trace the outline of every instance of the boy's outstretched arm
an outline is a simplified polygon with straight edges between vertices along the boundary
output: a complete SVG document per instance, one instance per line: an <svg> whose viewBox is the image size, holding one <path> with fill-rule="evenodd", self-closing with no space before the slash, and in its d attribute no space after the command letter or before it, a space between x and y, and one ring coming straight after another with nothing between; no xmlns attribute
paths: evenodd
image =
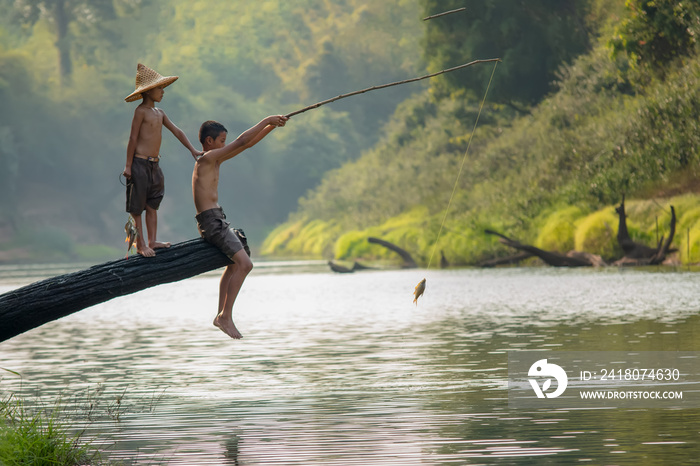
<svg viewBox="0 0 700 466"><path fill-rule="evenodd" d="M195 149L187 137L185 133L170 120L167 115L163 114L163 124L190 152L195 160L204 153L202 151Z"/></svg>
<svg viewBox="0 0 700 466"><path fill-rule="evenodd" d="M270 116L262 120L256 125L252 127L240 135L232 142L221 148L209 152L206 156L217 160L220 163L237 155L246 149L251 147L260 141L276 127L284 126L288 118L282 115Z"/></svg>

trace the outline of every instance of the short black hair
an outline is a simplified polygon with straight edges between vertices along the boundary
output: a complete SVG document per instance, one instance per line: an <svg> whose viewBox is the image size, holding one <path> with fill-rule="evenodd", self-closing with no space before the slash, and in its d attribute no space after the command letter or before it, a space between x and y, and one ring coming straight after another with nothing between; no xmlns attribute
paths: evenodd
<svg viewBox="0 0 700 466"><path fill-rule="evenodd" d="M228 132L226 128L220 123L212 120L208 120L203 123L200 128L199 133L199 141L204 145L206 138L210 136L215 139L223 132Z"/></svg>

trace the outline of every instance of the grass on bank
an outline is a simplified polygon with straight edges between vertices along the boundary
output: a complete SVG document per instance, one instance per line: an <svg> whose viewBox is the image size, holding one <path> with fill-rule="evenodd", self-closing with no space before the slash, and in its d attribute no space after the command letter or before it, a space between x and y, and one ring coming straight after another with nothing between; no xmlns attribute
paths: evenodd
<svg viewBox="0 0 700 466"><path fill-rule="evenodd" d="M509 255L516 252L499 243L497 238L483 232L487 228L512 236L507 226L492 219L448 216L438 240L439 228L444 216L443 212L431 215L427 208L419 207L391 218L376 226L343 232L332 244L332 248L322 248L317 245L327 244L331 232L337 231L337 226L318 220L306 224L300 220L280 227L278 231L286 231L287 235L271 235L266 245L267 250L291 254L302 252L315 257L342 260L383 261L400 260L396 254L383 247L367 242L368 237L379 237L409 251L420 265L437 266L442 252L451 265L460 266L477 264L482 260ZM583 251L599 255L609 262L624 255L617 244L618 218L613 204L593 210L582 205L564 207L548 209L531 221L526 236L513 238L543 249L565 253L571 250ZM677 259L684 264L700 264L700 194L690 193L662 199L626 200L627 228L633 240L653 247L669 233L671 204L675 207L677 218L676 231L672 245L677 249ZM316 247L298 248L302 242Z"/></svg>
<svg viewBox="0 0 700 466"><path fill-rule="evenodd" d="M82 432L73 435L68 432L68 427L59 422L60 409L58 405L50 410L39 410L33 413L27 408L22 400L12 394L4 398L0 398L0 465L7 466L21 465L44 466L67 466L96 464L99 456L96 452L92 452L90 446L82 441ZM8 369L0 368L6 372L21 377L19 373Z"/></svg>
<svg viewBox="0 0 700 466"><path fill-rule="evenodd" d="M154 393L150 396L125 399L127 388L117 393L105 394L105 385L101 385L71 394L69 402L59 399L50 406L39 400L28 403L15 393L6 394L0 391L0 466L26 465L37 466L91 466L116 464L102 458L103 445L96 445L93 440L85 438L85 426L99 419L110 419L116 423L120 422L122 417L130 413L153 412L165 392ZM20 374L8 369L0 368L0 373L3 371L21 378Z"/></svg>
<svg viewBox="0 0 700 466"><path fill-rule="evenodd" d="M70 434L67 427L59 421L60 413L58 407L46 412L42 411L31 413L21 400L12 396L0 402L0 464L8 466L20 465L47 466L51 465L64 466L99 464L99 453L91 451L90 445L83 442L82 433Z"/></svg>

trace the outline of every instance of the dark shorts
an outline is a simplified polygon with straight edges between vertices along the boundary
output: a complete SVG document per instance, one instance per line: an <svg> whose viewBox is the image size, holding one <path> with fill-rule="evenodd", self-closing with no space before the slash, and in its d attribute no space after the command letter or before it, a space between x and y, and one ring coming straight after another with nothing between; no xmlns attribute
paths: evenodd
<svg viewBox="0 0 700 466"><path fill-rule="evenodd" d="M147 206L157 210L159 207L164 195L164 176L158 162L152 162L134 156L131 168L131 177L127 179L126 198L126 212L135 215L139 215L144 211Z"/></svg>
<svg viewBox="0 0 700 466"><path fill-rule="evenodd" d="M233 260L233 256L243 248L250 257L250 250L247 244L247 239L243 230L230 228L230 223L226 221L226 217L221 207L205 210L195 217L197 221L199 231L201 236L220 250L228 257Z"/></svg>

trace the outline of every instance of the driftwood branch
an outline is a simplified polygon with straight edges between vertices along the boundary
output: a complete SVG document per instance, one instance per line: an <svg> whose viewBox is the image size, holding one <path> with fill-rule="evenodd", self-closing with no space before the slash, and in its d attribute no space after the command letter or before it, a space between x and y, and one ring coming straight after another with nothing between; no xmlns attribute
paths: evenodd
<svg viewBox="0 0 700 466"><path fill-rule="evenodd" d="M138 255L94 266L88 269L43 280L9 292L0 296L0 342L8 339L49 322L111 299L143 290L156 285L178 281L231 264L230 260L214 246L201 239L196 239L173 245L167 249L159 249L155 257L147 258Z"/></svg>
<svg viewBox="0 0 700 466"><path fill-rule="evenodd" d="M672 251L670 247L673 240L675 234L676 224L676 215L674 206L670 206L671 210L671 218L669 235L665 242L663 242L663 236L660 242L659 248L656 254L652 257L651 261L651 265L661 264L665 260L668 253Z"/></svg>
<svg viewBox="0 0 700 466"><path fill-rule="evenodd" d="M618 243L624 253L624 258L635 260L640 259L644 260L648 259L656 254L659 248L652 248L640 243L634 241L630 236L628 231L626 222L625 197L623 193L621 203L615 210L619 217L617 239Z"/></svg>
<svg viewBox="0 0 700 466"><path fill-rule="evenodd" d="M369 237L368 240L369 243L376 244L383 246L397 253L403 259L403 263L402 268L416 268L417 265L410 254L405 250L391 243L381 239L373 237Z"/></svg>
<svg viewBox="0 0 700 466"><path fill-rule="evenodd" d="M605 265L604 261L598 256L588 253L575 251L571 251L566 254L543 250L531 245L523 244L500 233L486 229L485 233L498 236L503 244L538 257L549 265L557 267L571 267L600 266Z"/></svg>
<svg viewBox="0 0 700 466"><path fill-rule="evenodd" d="M677 251L671 247L675 232L677 219L676 218L675 208L671 205L671 216L669 236L665 239L662 237L654 248L632 240L627 229L625 205L625 197L623 194L620 206L615 209L619 217L617 240L624 253L624 257L614 262L614 265L621 266L632 266L655 265L663 263L669 253Z"/></svg>
<svg viewBox="0 0 700 466"><path fill-rule="evenodd" d="M319 107L326 104L345 98L376 90L382 89L393 86L410 83L426 79L474 65L474 64L490 62L501 62L500 58L495 58L491 59L485 59L475 60L471 62L424 76L409 79L375 86L345 94L342 94L330 99L325 100L311 105L286 115L287 118L294 116Z"/></svg>
<svg viewBox="0 0 700 466"><path fill-rule="evenodd" d="M466 10L466 6L461 8L448 11L447 11L429 16L423 18L423 22L424 21L428 20L447 15L459 12L464 11Z"/></svg>

